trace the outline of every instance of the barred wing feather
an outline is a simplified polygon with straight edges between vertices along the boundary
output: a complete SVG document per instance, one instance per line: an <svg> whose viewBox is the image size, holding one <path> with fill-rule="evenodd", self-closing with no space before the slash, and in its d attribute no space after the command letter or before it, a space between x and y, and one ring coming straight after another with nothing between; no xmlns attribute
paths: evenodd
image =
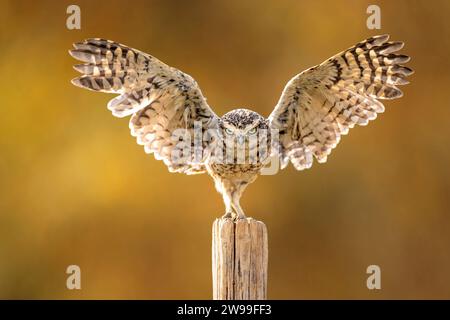
<svg viewBox="0 0 450 320"><path fill-rule="evenodd" d="M324 62L297 75L288 82L275 108L269 117L270 128L279 132L279 143L276 145L283 169L290 161L297 170L311 168L314 158L320 163L326 162L327 157L340 141L341 136L347 134L350 129L357 125L367 125L369 121L375 119L378 113L384 112L384 106L380 100L400 98L403 92L397 86L408 84L406 77L413 73L411 69L402 65L410 60L408 56L395 53L403 47L403 42L388 42L389 35L382 35L370 38L332 57Z"/></svg>
<svg viewBox="0 0 450 320"><path fill-rule="evenodd" d="M177 69L169 66L146 53L109 40L95 38L74 44L74 49L69 51L72 56L85 63L73 67L83 75L72 80L73 85L90 90L109 93L120 94L108 103L108 108L115 117L122 117L131 116L130 127L132 135L136 137L139 144L143 145L147 153L153 153L157 159L163 160L171 172L180 172L191 174L204 172L203 162L206 153L199 157L194 155L194 151L189 147L194 138L194 126L197 121L201 125L202 131L216 127L218 118L208 105L197 84L193 78ZM186 134L182 137L172 135L178 129L183 129ZM204 150L208 150L207 140L203 144Z"/></svg>

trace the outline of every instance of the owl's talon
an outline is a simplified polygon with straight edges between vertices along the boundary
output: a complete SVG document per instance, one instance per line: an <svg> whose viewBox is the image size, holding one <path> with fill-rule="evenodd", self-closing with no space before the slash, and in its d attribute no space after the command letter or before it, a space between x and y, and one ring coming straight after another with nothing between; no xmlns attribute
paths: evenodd
<svg viewBox="0 0 450 320"><path fill-rule="evenodd" d="M227 212L220 218L223 219L232 219L233 217L232 212Z"/></svg>

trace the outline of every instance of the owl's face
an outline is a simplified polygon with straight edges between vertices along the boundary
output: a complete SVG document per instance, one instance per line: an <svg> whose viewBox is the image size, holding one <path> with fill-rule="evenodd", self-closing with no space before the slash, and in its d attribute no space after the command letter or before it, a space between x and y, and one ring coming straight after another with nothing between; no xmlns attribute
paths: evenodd
<svg viewBox="0 0 450 320"><path fill-rule="evenodd" d="M238 109L231 111L224 115L221 120L221 128L223 131L223 136L225 140L233 139L238 145L242 145L249 141L254 139L256 140L258 136L262 134L262 130L266 135L268 130L268 125L266 119L257 113L250 110L244 109Z"/></svg>
<svg viewBox="0 0 450 320"><path fill-rule="evenodd" d="M263 162L267 157L270 147L270 135L268 123L266 119L257 113L246 109L236 109L226 114L221 118L220 125L221 135L223 139L224 154L226 154L226 161L230 161L235 164L254 163Z"/></svg>

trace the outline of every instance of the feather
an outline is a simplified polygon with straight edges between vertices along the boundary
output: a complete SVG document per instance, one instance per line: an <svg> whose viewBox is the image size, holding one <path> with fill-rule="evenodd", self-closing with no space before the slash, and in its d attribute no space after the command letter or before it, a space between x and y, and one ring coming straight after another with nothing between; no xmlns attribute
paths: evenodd
<svg viewBox="0 0 450 320"><path fill-rule="evenodd" d="M93 91L120 94L108 102L107 108L117 117L132 116L129 124L132 135L136 137L137 143L144 146L145 152L154 154L156 159L163 160L171 172L184 172L191 174L204 172L204 166L200 164L193 164L193 151L186 153L174 163L173 153L180 147L172 140L172 133L181 128L186 129L190 137L195 122L200 121L204 130L217 123L217 117L208 105L197 84L189 75L167 65L155 58L143 52L109 40L95 38L74 44L74 49L69 51L70 55L84 63L75 65L74 69L82 74L71 82L76 86ZM203 147L208 148L207 142Z"/></svg>
<svg viewBox="0 0 450 320"><path fill-rule="evenodd" d="M400 98L403 94L397 86L409 83L405 78L413 73L412 69L401 65L411 60L408 56L396 53L405 46L403 42L388 42L389 35L382 35L370 38L357 44L325 61L321 64L305 71L292 78L285 87L278 103L269 117L271 130L280 130L279 148L273 148L280 151L280 157L286 164L286 158L290 159L295 168L299 170L310 168L313 162L312 154L320 164L326 161L328 156L340 141L341 136L347 134L350 129L357 125L367 125L369 121L374 120L378 113L384 112L384 106L379 100Z"/></svg>

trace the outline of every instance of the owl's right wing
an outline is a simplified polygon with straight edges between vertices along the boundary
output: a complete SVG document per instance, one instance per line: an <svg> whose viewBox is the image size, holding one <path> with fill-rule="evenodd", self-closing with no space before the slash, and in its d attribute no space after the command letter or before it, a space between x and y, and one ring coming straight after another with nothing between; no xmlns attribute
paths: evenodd
<svg viewBox="0 0 450 320"><path fill-rule="evenodd" d="M279 138L274 148L281 160L282 168L286 167L289 161L299 170L310 168L314 158L321 163L326 161L327 157L339 142L341 137L356 125L365 125L371 120L375 119L378 113L384 112L384 107L380 100L397 98L402 96L402 91L397 87L408 83L406 77L414 72L401 64L409 61L410 57L395 53L403 47L403 42L388 42L389 35L383 35L370 38L332 57L319 65L302 72L291 79L286 85L277 105L269 117L270 129L279 132Z"/></svg>
<svg viewBox="0 0 450 320"><path fill-rule="evenodd" d="M143 52L109 40L94 38L73 45L75 49L69 51L73 57L86 63L73 66L83 75L72 80L73 84L82 88L102 92L120 94L108 103L108 108L115 117L123 117L131 115L130 123L131 134L136 137L138 144L143 145L147 153L154 153L156 159L163 160L171 172L180 172L189 174L203 173L205 169L203 163L211 142L203 139L196 146L205 152L199 152L193 148L195 139L194 128L198 128L201 134L210 129L216 129L218 118L207 103L199 87L193 78L177 69L169 66L155 58Z"/></svg>

